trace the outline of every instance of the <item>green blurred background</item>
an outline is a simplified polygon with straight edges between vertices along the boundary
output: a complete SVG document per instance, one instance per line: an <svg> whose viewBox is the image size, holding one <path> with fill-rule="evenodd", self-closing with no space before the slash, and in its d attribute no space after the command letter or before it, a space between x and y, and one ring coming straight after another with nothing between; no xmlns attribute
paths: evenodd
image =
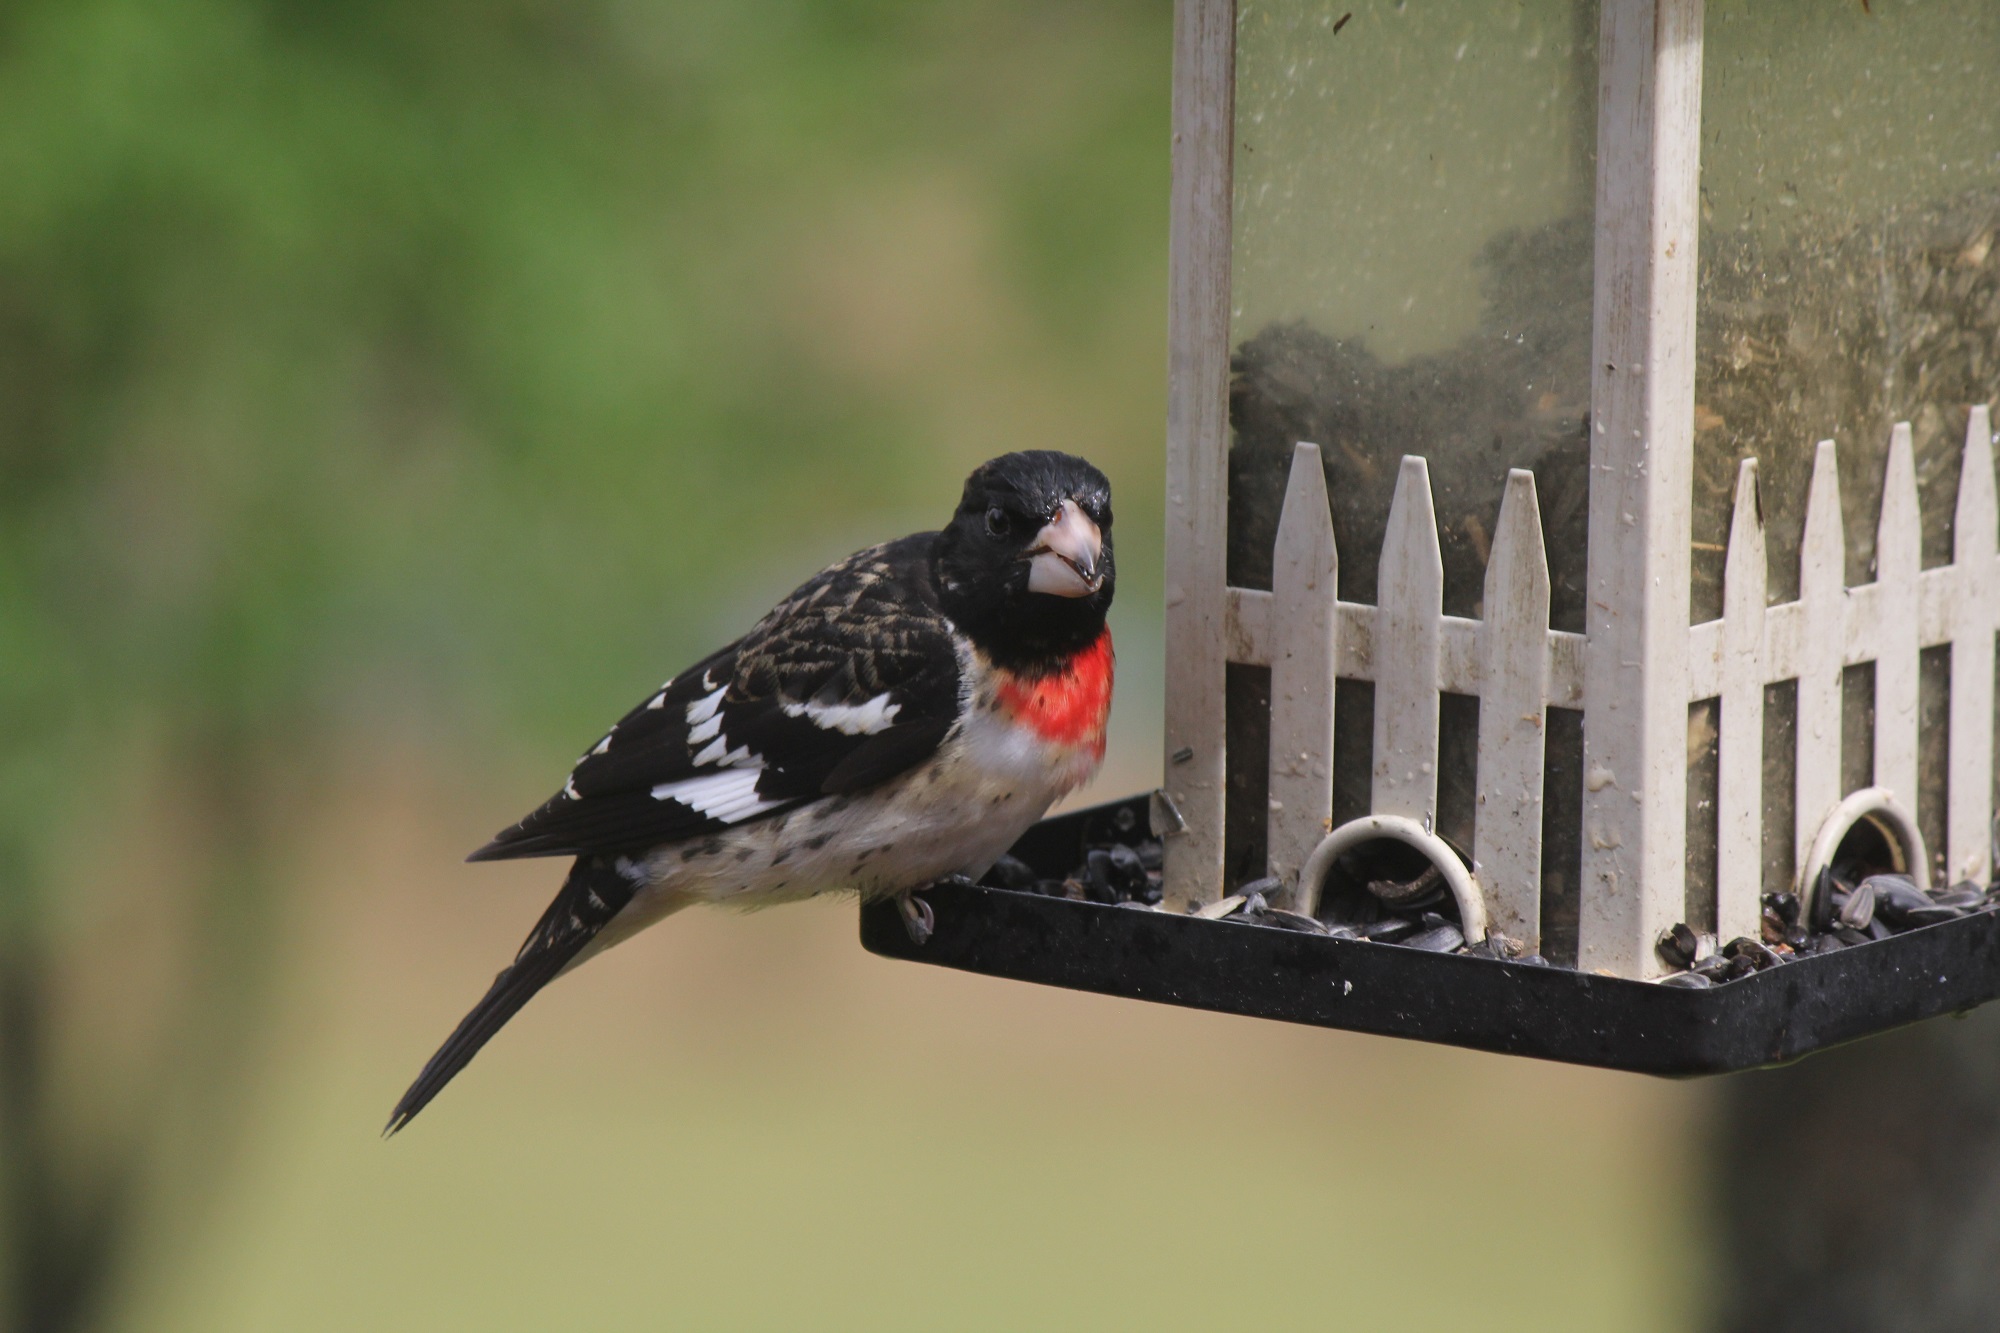
<svg viewBox="0 0 2000 1333"><path fill-rule="evenodd" d="M0 6L0 1278L8 1333L80 1330L1229 1327L1660 1329L1695 1317L1688 1161L1696 1096L1675 1085L1072 995L890 963L860 953L848 903L679 919L550 990L406 1134L385 1145L376 1133L401 1087L511 951L555 886L548 864L466 867L459 856L541 798L606 722L818 565L868 541L942 521L973 463L1016 446L1070 448L1103 465L1118 488L1120 689L1111 761L1091 800L1152 785L1160 738L1160 536L1171 7L1168 3L648 3L643 0L5 0Z"/></svg>

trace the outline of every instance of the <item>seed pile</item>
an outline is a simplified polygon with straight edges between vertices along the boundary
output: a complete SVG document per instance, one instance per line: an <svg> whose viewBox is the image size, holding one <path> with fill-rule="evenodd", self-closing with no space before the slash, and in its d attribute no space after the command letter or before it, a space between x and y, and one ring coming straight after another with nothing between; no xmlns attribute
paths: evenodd
<svg viewBox="0 0 2000 1333"><path fill-rule="evenodd" d="M1139 817L1131 808L1121 806L1105 813L1085 828L1083 861L1062 878L1043 877L1024 861L1011 855L1001 857L981 881L984 886L1103 904L1152 907L1162 900L1163 847L1159 840L1145 835Z"/></svg>
<svg viewBox="0 0 2000 1333"><path fill-rule="evenodd" d="M1865 581L1872 560L1891 425L1911 421L1927 564L1948 562L1967 405L1991 400L2000 358L2000 196L1977 189L1949 200L1907 204L1866 220L1828 218L1775 233L1723 231L1702 237L1694 485L1694 596L1697 615L1720 615L1722 567L1738 458L1758 457L1773 594L1792 596L1815 444L1831 436L1838 442L1850 581Z"/></svg>
<svg viewBox="0 0 2000 1333"><path fill-rule="evenodd" d="M1710 952L1690 926L1680 922L1662 935L1656 946L1660 958L1676 970L1659 984L1690 988L1707 988L1802 958L1836 951L2000 906L2000 886L1984 888L1969 880L1925 893L1907 873L1881 872L1850 877L1829 868L1821 876L1808 914L1792 892L1764 895L1759 938L1739 937Z"/></svg>
<svg viewBox="0 0 2000 1333"><path fill-rule="evenodd" d="M1455 903L1440 872L1419 854L1393 843L1355 849L1336 863L1322 892L1321 918L1272 905L1283 889L1279 880L1267 877L1245 882L1230 895L1195 912L1194 916L1231 924L1255 925L1346 939L1367 940L1422 950L1548 965L1520 942L1494 931L1472 946L1466 943ZM1154 908L1161 900L1162 844L1156 839L1135 835L1139 821L1129 810L1119 809L1105 822L1086 831L1083 861L1062 878L1043 876L1017 857L1003 856L981 881L986 887L1137 908Z"/></svg>
<svg viewBox="0 0 2000 1333"><path fill-rule="evenodd" d="M1722 552L1740 457L1759 457L1774 593L1792 589L1816 441L1839 439L1850 573L1862 574L1872 556L1889 430L1896 420L1911 420L1923 507L1926 562L1946 562L1967 404L1989 401L2000 362L2000 193L1979 189L1870 216L1830 218L1772 233L1706 232L1701 239L1696 421L1694 602L1703 616L1719 615ZM1380 547L1402 452L1422 451L1428 462L1444 563L1446 611L1476 615L1495 517L1510 466L1537 473L1557 628L1583 629L1594 238L1589 217L1571 216L1532 230L1499 233L1480 256L1483 306L1478 324L1451 347L1390 364L1358 337L1335 337L1304 322L1272 325L1239 343L1232 356L1228 576L1232 585L1269 588L1276 527L1296 441L1321 445L1339 550L1341 596L1373 603Z"/></svg>
<svg viewBox="0 0 2000 1333"><path fill-rule="evenodd" d="M1265 878L1244 883L1235 893L1197 914L1225 920L1311 931L1337 938L1366 940L1440 953L1452 953L1545 965L1543 958L1530 953L1522 942L1492 931L1480 943L1466 943L1456 904L1439 870L1420 853L1396 843L1378 842L1357 847L1335 861L1322 888L1318 918L1271 907L1267 900L1283 887L1277 879Z"/></svg>
<svg viewBox="0 0 2000 1333"><path fill-rule="evenodd" d="M1674 970L1658 984L1700 990L1792 962L2000 907L2000 881L1985 889L1970 880L1926 892L1906 873L1885 869L1873 854L1845 859L1822 873L1810 911L1789 891L1764 895L1759 936L1735 938L1717 947L1684 922L1663 933L1655 948ZM1479 943L1467 945L1453 897L1439 870L1420 853L1396 843L1379 842L1359 846L1336 861L1323 886L1318 917L1275 905L1284 885L1269 876L1244 882L1230 895L1193 913L1203 919L1549 967L1520 941L1492 931ZM1084 831L1082 860L1062 877L1045 876L1012 855L1000 857L981 882L985 887L1153 911L1162 900L1162 843L1145 834L1139 816L1127 806L1100 814Z"/></svg>

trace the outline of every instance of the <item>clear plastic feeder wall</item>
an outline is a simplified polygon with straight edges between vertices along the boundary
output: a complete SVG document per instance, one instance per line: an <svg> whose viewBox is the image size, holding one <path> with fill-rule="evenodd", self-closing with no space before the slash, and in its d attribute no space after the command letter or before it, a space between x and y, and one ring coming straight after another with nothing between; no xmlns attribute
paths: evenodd
<svg viewBox="0 0 2000 1333"><path fill-rule="evenodd" d="M1993 878L1995 628L2000 613L1990 404L2000 384L2000 7L1989 0L1709 0L1527 0L1506 4L1183 0L1178 31L1169 493L1168 903L1193 908L1270 877L1280 904L1338 922L1342 907L1312 856L1332 836L1415 826L1403 863L1448 857L1471 878L1478 922L1559 966L1644 980L1676 969L1658 942L1683 923L1701 952L1760 931L1765 894L1809 895L1829 863L1902 870L1934 887Z"/></svg>
<svg viewBox="0 0 2000 1333"><path fill-rule="evenodd" d="M1225 883L1273 875L1290 885L1328 831L1367 816L1406 816L1478 864L1498 930L1539 946L1536 904L1574 902L1575 807L1546 885L1533 853L1542 840L1547 708L1541 669L1519 682L1534 695L1495 705L1536 719L1489 738L1506 779L1478 793L1479 683L1441 675L1447 618L1471 631L1492 596L1505 603L1527 653L1545 656L1548 627L1581 631L1588 452L1596 72L1596 7L1562 0L1496 5L1305 5L1246 1L1237 7L1231 253L1228 577L1242 621L1261 621L1228 670ZM1558 713L1558 752L1581 734ZM1320 467L1323 492L1293 465ZM1489 589L1489 570L1515 585Z"/></svg>

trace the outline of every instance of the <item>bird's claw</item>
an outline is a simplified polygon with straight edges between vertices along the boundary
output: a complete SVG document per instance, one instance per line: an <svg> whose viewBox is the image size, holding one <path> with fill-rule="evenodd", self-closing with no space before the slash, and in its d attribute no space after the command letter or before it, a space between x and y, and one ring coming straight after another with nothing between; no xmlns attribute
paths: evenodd
<svg viewBox="0 0 2000 1333"><path fill-rule="evenodd" d="M919 946L926 944L935 931L935 913L927 901L916 896L915 889L896 894L895 900L905 926L913 943ZM958 872L940 877L928 886L932 888L946 886L975 889L979 884L972 878Z"/></svg>
<svg viewBox="0 0 2000 1333"><path fill-rule="evenodd" d="M920 947L926 944L935 931L935 914L928 902L911 892L906 892L897 896L896 901L899 912L912 943Z"/></svg>

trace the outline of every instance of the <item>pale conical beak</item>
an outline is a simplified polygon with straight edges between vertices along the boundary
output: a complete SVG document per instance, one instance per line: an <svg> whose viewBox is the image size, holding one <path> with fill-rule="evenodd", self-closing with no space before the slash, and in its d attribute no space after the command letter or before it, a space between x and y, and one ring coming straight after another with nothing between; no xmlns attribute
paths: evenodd
<svg viewBox="0 0 2000 1333"><path fill-rule="evenodd" d="M1065 499L1056 515L1038 533L1028 552L1030 563L1028 587L1031 592L1075 598L1093 595L1104 583L1101 569L1102 537L1100 529L1073 500Z"/></svg>

